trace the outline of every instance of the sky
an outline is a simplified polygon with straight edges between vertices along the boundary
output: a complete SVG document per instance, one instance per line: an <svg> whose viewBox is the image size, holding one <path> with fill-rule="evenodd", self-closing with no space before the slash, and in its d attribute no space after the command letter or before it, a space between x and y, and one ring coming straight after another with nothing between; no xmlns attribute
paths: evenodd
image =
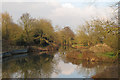
<svg viewBox="0 0 120 80"><path fill-rule="evenodd" d="M76 31L77 30L79 25L83 25L86 20L88 21L92 19L93 18L108 19L112 16L114 15L113 10L110 6L114 4L120 0L2 0L2 12L6 12L7 11L12 17L14 22L17 23L19 19L22 14L27 12L28 13L34 18L43 18L51 20L52 23L54 27L57 25L62 28L66 26L68 26L74 31ZM1 0L0 1L1 3Z"/></svg>

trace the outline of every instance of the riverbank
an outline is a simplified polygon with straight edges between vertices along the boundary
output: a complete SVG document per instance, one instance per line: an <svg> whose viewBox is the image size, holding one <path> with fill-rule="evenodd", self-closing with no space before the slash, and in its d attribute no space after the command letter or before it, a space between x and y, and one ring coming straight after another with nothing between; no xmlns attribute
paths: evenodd
<svg viewBox="0 0 120 80"><path fill-rule="evenodd" d="M114 54L114 52L110 52L98 53L93 52L88 49L82 49L80 50L74 50L66 53L66 57L68 58L81 60L85 60L91 62L116 62L117 60L117 55Z"/></svg>
<svg viewBox="0 0 120 80"><path fill-rule="evenodd" d="M102 44L97 44L93 46L87 46L81 45L77 45L71 46L75 49L73 50L72 50L66 53L66 57L72 59L85 60L91 62L116 62L118 58L117 54L115 53L111 47L104 43Z"/></svg>
<svg viewBox="0 0 120 80"><path fill-rule="evenodd" d="M2 56L3 58L10 57L15 55L19 55L27 53L32 54L37 53L41 54L48 53L48 51L54 51L58 50L58 46L57 45L55 46L50 46L44 47L32 46L28 47L18 46L14 47L16 46L12 46L8 49L4 49L4 53L3 51Z"/></svg>
<svg viewBox="0 0 120 80"><path fill-rule="evenodd" d="M36 52L47 51L51 51L58 50L59 46L55 45L55 46L48 45L50 46L45 47L33 46L29 47L28 50L30 52Z"/></svg>
<svg viewBox="0 0 120 80"><path fill-rule="evenodd" d="M115 54L110 47L105 44L97 44L97 45L90 47L87 46L77 47L77 49L74 48L69 50L70 51L67 51L65 55L66 57L67 58L72 59L83 60L91 62L116 62L117 60L117 55L115 55ZM47 52L48 51L57 51L59 48L59 46L55 45L54 46L50 45L45 47L34 46L26 47L27 48L23 50L23 49L18 50L20 49L18 49L7 52L6 51L3 55L3 57L9 57L15 54L16 56L16 54L29 53L33 54L36 53L43 54Z"/></svg>

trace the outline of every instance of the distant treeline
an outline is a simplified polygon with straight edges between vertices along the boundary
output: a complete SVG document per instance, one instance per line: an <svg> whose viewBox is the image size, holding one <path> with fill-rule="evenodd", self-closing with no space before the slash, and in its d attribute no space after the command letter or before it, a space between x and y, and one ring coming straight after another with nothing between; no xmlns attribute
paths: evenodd
<svg viewBox="0 0 120 80"><path fill-rule="evenodd" d="M71 30L69 26L62 28L64 29L59 29L59 26L57 31L55 31L53 26L52 25L51 21L46 19L36 19L31 17L30 14L26 13L22 14L22 15L19 19L19 24L14 23L11 16L6 12L4 13L2 13L2 34L3 46L11 45L22 46L34 46L32 45L40 46L42 47L47 46L53 43L54 44L61 46L71 46L74 44L81 44L89 46L91 46L95 45L99 43L105 43L111 47L115 50L118 49L118 36L119 38L118 31L118 24L113 21L107 20L105 20L95 19L88 22L84 25L79 28L76 34Z"/></svg>

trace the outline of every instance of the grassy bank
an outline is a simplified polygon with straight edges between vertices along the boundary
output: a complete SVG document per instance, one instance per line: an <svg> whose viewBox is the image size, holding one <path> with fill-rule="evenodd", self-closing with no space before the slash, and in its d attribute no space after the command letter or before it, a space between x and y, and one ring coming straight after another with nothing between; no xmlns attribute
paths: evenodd
<svg viewBox="0 0 120 80"><path fill-rule="evenodd" d="M117 61L117 56L113 53L115 52L108 52L100 53L96 53L92 52L87 49L83 50L75 50L77 51L74 50L70 52L67 52L66 55L67 58L76 59L78 59L79 61L79 59L88 61L93 62L115 62L116 59Z"/></svg>

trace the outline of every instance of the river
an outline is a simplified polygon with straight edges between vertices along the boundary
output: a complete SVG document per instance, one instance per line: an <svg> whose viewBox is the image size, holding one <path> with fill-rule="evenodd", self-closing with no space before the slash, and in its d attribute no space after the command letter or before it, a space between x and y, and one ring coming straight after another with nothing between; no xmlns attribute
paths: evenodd
<svg viewBox="0 0 120 80"><path fill-rule="evenodd" d="M2 77L5 78L90 78L95 75L100 73L105 72L105 70L109 67L115 65L111 63L102 63L88 62L80 60L71 59L67 59L65 56L65 52L62 52L62 53L58 51L59 52L50 52L50 55L43 53L45 54L36 53L33 55L25 54L21 55L17 55L10 58L3 59L2 68ZM115 77L118 75L116 71L115 71L108 74L112 75L115 74L114 78ZM101 77L105 78L103 77L107 74L104 73L105 75ZM106 76L111 77L113 76L108 76L108 75Z"/></svg>

